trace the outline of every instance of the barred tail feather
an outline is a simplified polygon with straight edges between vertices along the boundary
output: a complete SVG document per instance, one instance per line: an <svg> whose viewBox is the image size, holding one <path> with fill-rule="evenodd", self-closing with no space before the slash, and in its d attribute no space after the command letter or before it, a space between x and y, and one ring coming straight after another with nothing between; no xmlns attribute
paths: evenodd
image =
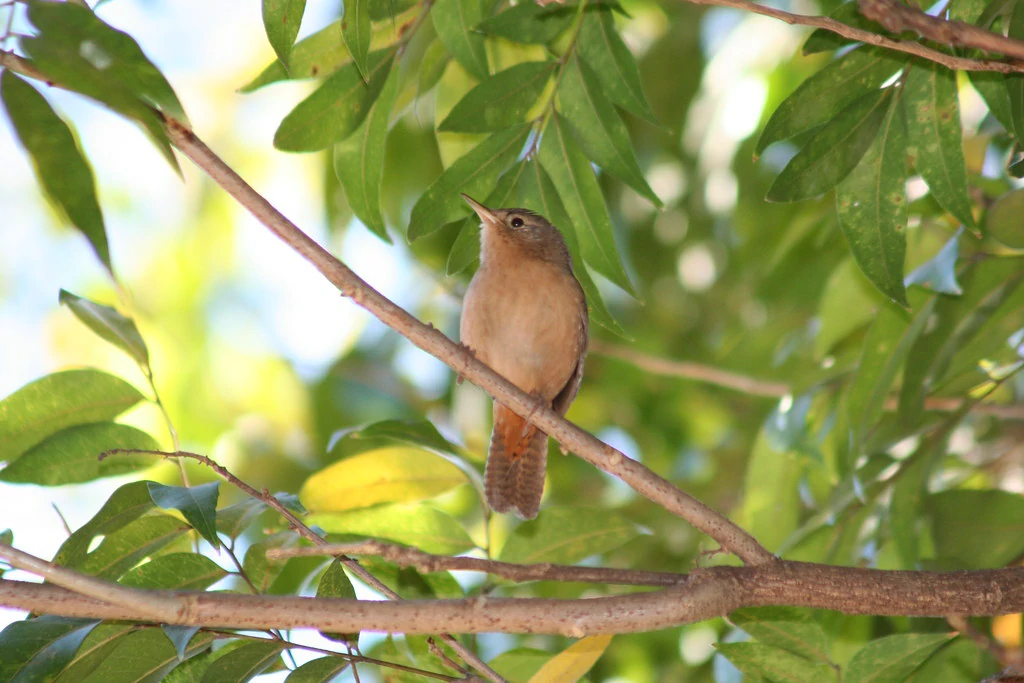
<svg viewBox="0 0 1024 683"><path fill-rule="evenodd" d="M512 511L523 519L532 519L537 516L544 487L548 436L508 409L495 402L494 411L494 427L485 472L485 490L488 503L492 510L501 513Z"/></svg>

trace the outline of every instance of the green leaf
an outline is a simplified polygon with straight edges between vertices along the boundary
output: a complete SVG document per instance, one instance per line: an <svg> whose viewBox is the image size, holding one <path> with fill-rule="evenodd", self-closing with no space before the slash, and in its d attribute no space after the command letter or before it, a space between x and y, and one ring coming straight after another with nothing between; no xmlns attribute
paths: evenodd
<svg viewBox="0 0 1024 683"><path fill-rule="evenodd" d="M998 198L990 207L985 218L986 233L1008 247L1020 249L1024 247L1024 223L1019 219L1024 213L1024 187L1011 191Z"/></svg>
<svg viewBox="0 0 1024 683"><path fill-rule="evenodd" d="M326 513L312 514L308 519L310 524L319 526L330 534L348 534L389 540L417 547L427 552L441 554L455 554L467 551L476 546L459 522L448 514L424 504L407 504L401 503L339 513Z"/></svg>
<svg viewBox="0 0 1024 683"><path fill-rule="evenodd" d="M160 628L147 628L139 630L132 630L120 637L86 680L90 682L145 683L164 681L167 676L180 662L176 648ZM184 654L186 659L209 648L214 636L208 633L198 633L190 642Z"/></svg>
<svg viewBox="0 0 1024 683"><path fill-rule="evenodd" d="M436 231L446 224L468 214L471 210L461 197L459 192L464 192L472 196L488 196L495 186L501 173L514 162L522 151L530 132L530 126L524 124L492 135L457 160L441 174L413 206L407 237L412 241Z"/></svg>
<svg viewBox="0 0 1024 683"><path fill-rule="evenodd" d="M553 656L544 650L524 647L519 647L504 652L487 663L493 670L511 681L528 680Z"/></svg>
<svg viewBox="0 0 1024 683"><path fill-rule="evenodd" d="M95 537L108 535L124 527L154 508L148 489L147 482L141 481L126 484L117 489L107 500L98 512L85 524L69 536L62 545L54 557L53 562L60 565L73 567L78 565L85 557Z"/></svg>
<svg viewBox="0 0 1024 683"><path fill-rule="evenodd" d="M574 564L588 557L610 551L647 532L618 512L602 508L566 507L552 507L541 510L536 519L522 523L515 528L503 547L499 556L500 561L529 564L546 562L565 564Z"/></svg>
<svg viewBox="0 0 1024 683"><path fill-rule="evenodd" d="M226 576L227 572L209 558L202 555L191 553L173 553L157 557L146 563L130 570L119 579L119 583L126 586L151 589L174 590L204 590Z"/></svg>
<svg viewBox="0 0 1024 683"><path fill-rule="evenodd" d="M934 257L919 266L905 278L905 286L917 285L935 292L957 296L962 294L962 289L957 281L956 266L959 250L959 231L940 250ZM1024 213L1024 202L1019 209Z"/></svg>
<svg viewBox="0 0 1024 683"><path fill-rule="evenodd" d="M1013 127L1012 132L1019 142L1024 142L1024 74L1007 74L1005 78L1010 104L1010 111ZM1015 4L1009 23L1008 37L1015 39L1024 39L1024 3L1019 2Z"/></svg>
<svg viewBox="0 0 1024 683"><path fill-rule="evenodd" d="M650 188L637 162L626 126L605 94L599 79L590 67L573 54L564 67L558 89L560 111L588 157L604 170L619 178L659 208L664 205Z"/></svg>
<svg viewBox="0 0 1024 683"><path fill-rule="evenodd" d="M451 249L446 267L446 274L453 275L462 271L478 260L480 252L480 235L481 229L480 218L472 212L463 222L459 233ZM483 203L490 207L509 207L515 204L518 184L526 167L526 161L518 163L500 178L496 187L486 198Z"/></svg>
<svg viewBox="0 0 1024 683"><path fill-rule="evenodd" d="M847 107L815 133L780 173L766 194L766 200L776 202L791 202L816 197L834 188L854 170L878 136L879 129L889 113L890 91L876 90L864 96ZM889 128L889 135L897 128L893 123ZM866 166L866 169L877 167L878 163ZM898 283L902 289L902 273ZM839 206L841 212L845 207Z"/></svg>
<svg viewBox="0 0 1024 683"><path fill-rule="evenodd" d="M971 84L985 102L991 113L1001 125L1005 128L1008 133L1013 134L1015 129L1009 93L1005 75L997 72L967 72Z"/></svg>
<svg viewBox="0 0 1024 683"><path fill-rule="evenodd" d="M163 128L163 122L153 108L160 109L187 124L187 118L171 86L130 36L114 29L100 20L87 8L72 3L34 2L28 6L28 19L39 29L36 36L22 38L20 46L47 78L67 88L96 100L124 116L138 122L175 170L181 172Z"/></svg>
<svg viewBox="0 0 1024 683"><path fill-rule="evenodd" d="M502 130L524 122L527 112L531 110L544 90L554 70L555 63L547 61L520 63L485 79L458 102L439 127L439 131L474 133L481 133Z"/></svg>
<svg viewBox="0 0 1024 683"><path fill-rule="evenodd" d="M761 608L745 608L730 613L729 620L763 644L781 648L815 662L830 664L828 637L820 624L805 611L789 607L765 607Z"/></svg>
<svg viewBox="0 0 1024 683"><path fill-rule="evenodd" d="M0 460L12 462L32 446L67 427L113 419L145 398L134 387L118 377L93 369L58 371L34 381L0 401Z"/></svg>
<svg viewBox="0 0 1024 683"><path fill-rule="evenodd" d="M381 188L383 180L386 138L388 134L390 117L398 90L399 72L397 68L389 74L378 98L373 104L366 118L350 137L335 145L333 158L334 170L344 189L348 202L356 216L373 232L386 242L390 243L381 209Z"/></svg>
<svg viewBox="0 0 1024 683"><path fill-rule="evenodd" d="M92 674L117 646L120 638L137 628L135 624L124 622L105 622L98 625L92 630L78 649L73 658L63 669L55 679L56 683L68 683L85 680Z"/></svg>
<svg viewBox="0 0 1024 683"><path fill-rule="evenodd" d="M263 512L267 509L267 505L261 500L254 498L247 498L242 501L225 508L218 510L216 518L218 531L226 535L230 538L236 538L243 533L250 524Z"/></svg>
<svg viewBox="0 0 1024 683"><path fill-rule="evenodd" d="M161 629L175 648L179 661L184 659L185 654L188 645L191 640L200 629L198 626L185 626L162 624ZM191 555L193 558L198 556Z"/></svg>
<svg viewBox="0 0 1024 683"><path fill-rule="evenodd" d="M626 110L657 125L657 120L644 94L636 61L615 28L611 7L595 7L584 13L576 46L581 57L587 62L599 79L606 95L616 104Z"/></svg>
<svg viewBox="0 0 1024 683"><path fill-rule="evenodd" d="M357 67L353 64L347 64L327 78L320 87L295 107L283 120L275 134L274 146L283 151L300 152L321 150L352 134L364 119L383 88L391 69L395 51L389 48L374 52L369 57L368 82L364 82Z"/></svg>
<svg viewBox="0 0 1024 683"><path fill-rule="evenodd" d="M906 245L907 203L905 191L906 166L904 126L896 106L890 106L887 112L884 108L867 111L859 138L844 147L841 141L838 154L824 153L821 157L828 164L847 164L850 157L836 158L845 154L856 155L865 141L869 144L857 164L839 185L836 194L837 211L840 225L860 269L881 292L900 305L907 306L903 274ZM815 185L817 181L805 175L804 183ZM879 125L877 114L880 110L883 117ZM818 172L827 173L825 169L819 167Z"/></svg>
<svg viewBox="0 0 1024 683"><path fill-rule="evenodd" d="M323 77L333 73L352 59L341 34L341 20L330 23L322 29L302 39L292 47L288 69L278 59L271 63L255 78L239 90L243 93L250 93L266 85L283 80Z"/></svg>
<svg viewBox="0 0 1024 683"><path fill-rule="evenodd" d="M59 295L59 303L67 306L78 319L102 338L125 352L143 367L148 367L149 360L147 347L133 320L121 314L115 309L77 296L61 288Z"/></svg>
<svg viewBox="0 0 1024 683"><path fill-rule="evenodd" d="M740 642L738 643L720 643L716 645L717 650L744 674L756 680L765 678L776 683L812 683L835 679L832 669L826 665L813 662L786 650L755 642Z"/></svg>
<svg viewBox="0 0 1024 683"><path fill-rule="evenodd" d="M205 673L202 679L202 683L221 683L225 681L243 683L262 673L279 660L281 651L285 648L282 642L268 640L261 642L248 642L216 660Z"/></svg>
<svg viewBox="0 0 1024 683"><path fill-rule="evenodd" d="M933 534L938 558L950 564L966 569L996 568L1004 566L1024 552L1024 496L1000 490L951 490L929 496L926 504L931 520Z"/></svg>
<svg viewBox="0 0 1024 683"><path fill-rule="evenodd" d="M441 435L433 424L426 420L383 420L346 434L346 438L357 439L373 439L384 438L396 441L400 441L441 453L454 454L460 453L461 449Z"/></svg>
<svg viewBox="0 0 1024 683"><path fill-rule="evenodd" d="M217 536L216 509L219 493L219 481L189 487L170 486L149 482L149 491L154 503L162 509L178 509L188 522L215 548L220 548L220 542Z"/></svg>
<svg viewBox="0 0 1024 683"><path fill-rule="evenodd" d="M80 561L68 566L99 578L115 580L144 559L154 554L178 538L189 529L188 525L170 516L160 514L142 517L107 535L96 548Z"/></svg>
<svg viewBox="0 0 1024 683"><path fill-rule="evenodd" d="M833 61L809 78L779 105L768 121L755 146L755 155L759 155L769 144L786 139L821 125L833 119L850 104L877 89L904 65L888 51L868 46L862 46Z"/></svg>
<svg viewBox="0 0 1024 683"><path fill-rule="evenodd" d="M369 81L368 64L368 57L371 38L371 21L369 11L370 0L344 0L343 5L342 32L345 43L352 57L355 64L365 80Z"/></svg>
<svg viewBox="0 0 1024 683"><path fill-rule="evenodd" d="M5 70L0 78L0 92L5 110L19 141L31 159L38 183L49 200L61 212L65 219L83 233L107 271L113 273L102 211L97 199L95 181L91 168L70 127L51 107L42 95L10 70Z"/></svg>
<svg viewBox="0 0 1024 683"><path fill-rule="evenodd" d="M160 446L150 434L131 426L110 422L101 422L70 427L60 431L34 446L0 472L0 481L54 486L91 481L99 478L131 473L151 466L160 460L160 456L148 454L110 457L100 460L99 456L108 449L155 450Z"/></svg>
<svg viewBox="0 0 1024 683"><path fill-rule="evenodd" d="M567 243L574 265L574 273L585 293L591 321L628 340L629 336L608 310L601 295L584 262L578 239L572 222L569 218L558 196L555 186L537 161L531 160L520 184L520 203L523 207L537 212L549 219L561 232Z"/></svg>
<svg viewBox="0 0 1024 683"><path fill-rule="evenodd" d="M572 138L562 117L556 113L545 132L538 157L542 166L553 182L565 209L571 219L581 246L581 250L588 264L631 295L637 296L622 263L602 191L589 161Z"/></svg>
<svg viewBox="0 0 1024 683"><path fill-rule="evenodd" d="M547 7L531 2L525 2L511 7L496 15L486 19L477 26L476 30L485 34L521 43L532 44L545 44L550 42L569 27L577 10L575 7Z"/></svg>
<svg viewBox="0 0 1024 683"><path fill-rule="evenodd" d="M285 683L329 683L335 680L336 676L348 667L348 661L340 657L328 656L309 661L293 670L285 679Z"/></svg>
<svg viewBox="0 0 1024 683"><path fill-rule="evenodd" d="M316 597L356 599L356 593L351 581L345 572L340 559L335 557L321 578L316 591ZM358 644L358 633L349 633L345 634L329 633L321 631L322 635L329 639L354 645Z"/></svg>
<svg viewBox="0 0 1024 683"><path fill-rule="evenodd" d="M298 544L299 538L294 531L282 531L269 536L249 547L243 561L243 570L259 593L266 593L275 580L281 573L287 560L272 560L267 558L266 551L272 548L292 548Z"/></svg>
<svg viewBox="0 0 1024 683"><path fill-rule="evenodd" d="M283 65L287 68L291 52L301 24L305 8L306 0L262 0L262 14L265 31L269 42Z"/></svg>
<svg viewBox="0 0 1024 683"><path fill-rule="evenodd" d="M440 40L452 56L471 74L478 80L484 80L489 73L484 37L472 29L483 19L484 14L481 0L437 0L430 12L434 27Z"/></svg>
<svg viewBox="0 0 1024 683"><path fill-rule="evenodd" d="M892 635L873 640L855 653L848 663L843 679L845 683L902 683L907 680L908 676L953 636L945 633L909 633Z"/></svg>
<svg viewBox="0 0 1024 683"><path fill-rule="evenodd" d="M0 680L21 683L32 683L36 681L51 680L71 661L84 640L99 622L95 620L72 619L47 615L23 621L14 621L0 632Z"/></svg>
<svg viewBox="0 0 1024 683"><path fill-rule="evenodd" d="M975 226L967 191L967 175L963 149L956 72L934 63L921 61L910 68L906 76L902 99L905 108L910 144L908 152L916 168L929 187L932 195L939 204L967 226Z"/></svg>
<svg viewBox="0 0 1024 683"><path fill-rule="evenodd" d="M432 89L442 78L450 60L450 55L441 42L435 39L427 48L419 64L417 86L417 95L423 95Z"/></svg>

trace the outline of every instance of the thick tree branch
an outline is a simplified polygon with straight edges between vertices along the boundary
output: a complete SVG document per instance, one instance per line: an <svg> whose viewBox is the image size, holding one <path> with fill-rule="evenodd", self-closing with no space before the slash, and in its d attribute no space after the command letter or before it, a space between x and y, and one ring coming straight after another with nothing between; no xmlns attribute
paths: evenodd
<svg viewBox="0 0 1024 683"><path fill-rule="evenodd" d="M189 609L170 623L236 629L307 628L338 632L371 631L415 633L433 633L443 630L462 633L500 632L558 634L578 638L588 634L643 632L706 620L744 607L786 605L835 610L850 614L933 617L956 615L991 616L1024 611L1024 568L941 573L908 571L886 571L781 561L757 566L708 568L692 572L679 586L628 595L570 600L487 598L395 602L228 594L218 593L129 590L139 594L140 603L157 596L183 601ZM124 604L114 605L55 586L0 579L0 604L31 611L74 617L150 621L143 611Z"/></svg>
<svg viewBox="0 0 1024 683"><path fill-rule="evenodd" d="M916 56L940 64L949 68L967 71L993 71L1007 74L1024 72L1024 63L964 58L951 55L926 47L915 41L896 40L862 29L852 27L829 17L803 15L789 12L743 0L683 0L691 4L729 7L774 18L789 24L820 28L852 40ZM1002 39L1012 42L1013 54L1000 50L1009 56L1018 56L1024 48L1024 43ZM982 45L976 45L966 37L963 46L985 49ZM1002 48L1011 49L1011 44L1001 42ZM972 35L971 39L978 38Z"/></svg>
<svg viewBox="0 0 1024 683"><path fill-rule="evenodd" d="M363 542L325 545L316 547L276 548L267 550L267 558L282 559L301 556L341 555L369 555L378 556L404 567L412 567L423 573L447 571L470 571L483 572L515 581L555 581L667 587L676 585L686 579L685 575L676 573L612 568L575 566L546 563L525 565L470 557L437 555L424 552L416 548L397 545L375 540Z"/></svg>

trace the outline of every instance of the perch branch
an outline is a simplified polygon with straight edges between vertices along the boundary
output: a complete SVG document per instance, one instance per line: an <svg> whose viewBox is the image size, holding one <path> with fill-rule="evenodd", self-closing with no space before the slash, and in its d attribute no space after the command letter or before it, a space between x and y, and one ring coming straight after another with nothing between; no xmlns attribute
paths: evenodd
<svg viewBox="0 0 1024 683"><path fill-rule="evenodd" d="M564 565L547 563L535 564L518 564L470 557L435 555L417 549L374 540L356 543L332 544L317 547L275 548L267 550L267 558L281 559L300 556L341 555L369 555L378 556L404 567L412 567L423 573L447 571L470 571L483 572L515 581L555 581L668 587L676 585L686 577L678 573Z"/></svg>

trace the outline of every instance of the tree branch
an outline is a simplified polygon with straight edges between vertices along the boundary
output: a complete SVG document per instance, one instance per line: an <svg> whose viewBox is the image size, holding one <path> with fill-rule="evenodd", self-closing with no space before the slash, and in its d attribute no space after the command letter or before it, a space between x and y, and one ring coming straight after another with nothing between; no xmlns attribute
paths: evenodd
<svg viewBox="0 0 1024 683"><path fill-rule="evenodd" d="M455 570L483 572L515 581L555 581L668 587L676 585L686 578L684 574L665 572L565 565L546 563L525 565L471 557L438 555L427 553L416 548L397 545L376 540L362 542L324 545L316 547L278 548L268 549L267 558L280 559L303 556L340 555L369 555L378 556L404 567L412 567L423 573L430 573Z"/></svg>
<svg viewBox="0 0 1024 683"><path fill-rule="evenodd" d="M462 633L490 632L556 634L577 638L590 634L644 632L697 622L723 615L743 607L786 605L835 610L849 614L932 617L956 615L987 616L1024 612L1024 568L952 572L887 571L782 561L743 568L725 566L696 570L675 587L619 596L569 600L492 598L480 597L457 600L376 601L127 589L147 603L153 596L183 601L188 611L166 623L236 629L309 628L337 632L371 631L428 634L443 630ZM143 610L124 604L111 604L53 585L32 583L0 579L0 604L31 611L74 617L149 621Z"/></svg>
<svg viewBox="0 0 1024 683"><path fill-rule="evenodd" d="M942 65L948 68L967 71L993 71L1007 74L1024 72L1024 63L965 58L954 56L926 47L915 41L896 40L862 29L850 26L829 17L803 15L785 11L743 0L682 0L691 4L729 7L774 18L789 24L820 28L852 40L916 56ZM1020 54L1024 49L1024 42L1003 38L1000 44L1005 55L1024 58ZM961 45L968 47L986 48L973 42L978 36L960 34L964 41ZM984 44L994 44L987 37ZM934 20L944 24L945 20Z"/></svg>

